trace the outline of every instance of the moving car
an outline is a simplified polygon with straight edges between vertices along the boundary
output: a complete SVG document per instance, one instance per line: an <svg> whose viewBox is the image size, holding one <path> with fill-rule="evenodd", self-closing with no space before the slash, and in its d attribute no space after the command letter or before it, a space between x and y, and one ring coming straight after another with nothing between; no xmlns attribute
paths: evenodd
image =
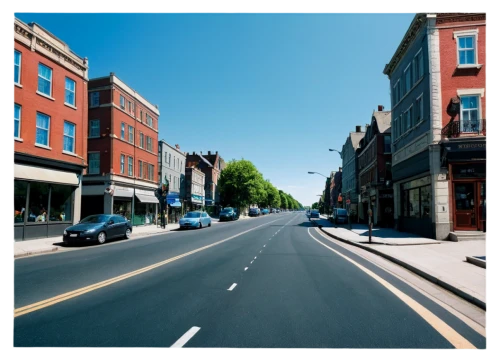
<svg viewBox="0 0 500 358"><path fill-rule="evenodd" d="M205 212L197 211L193 211L185 214L184 217L179 220L180 229L191 228L200 228L208 226L209 228L211 225L211 219L209 215Z"/></svg>
<svg viewBox="0 0 500 358"><path fill-rule="evenodd" d="M333 219L335 224L343 223L347 223L348 221L348 214L346 209L337 208L333 210Z"/></svg>
<svg viewBox="0 0 500 358"><path fill-rule="evenodd" d="M63 243L69 243L97 241L100 244L104 244L107 240L121 237L126 239L130 238L132 231L132 225L126 218L120 215L97 214L86 217L77 224L69 227L64 230L63 237Z"/></svg>
<svg viewBox="0 0 500 358"><path fill-rule="evenodd" d="M250 208L249 212L249 216L259 216L260 214L260 209L258 208Z"/></svg>
<svg viewBox="0 0 500 358"><path fill-rule="evenodd" d="M262 209L261 213L263 214L261 215L265 215L269 214L269 210L267 209Z"/></svg>
<svg viewBox="0 0 500 358"><path fill-rule="evenodd" d="M320 214L318 210L312 210L310 214L310 218L318 218L318 219L320 218Z"/></svg>
<svg viewBox="0 0 500 358"><path fill-rule="evenodd" d="M227 207L222 210L219 215L219 219L220 221L224 221L228 220L233 221L237 219L238 217L237 213L235 209L231 207Z"/></svg>

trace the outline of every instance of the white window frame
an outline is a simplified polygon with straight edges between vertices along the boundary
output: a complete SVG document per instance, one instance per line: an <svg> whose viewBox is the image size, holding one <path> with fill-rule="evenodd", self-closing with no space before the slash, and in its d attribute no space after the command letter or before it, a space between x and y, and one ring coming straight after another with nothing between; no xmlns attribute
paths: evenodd
<svg viewBox="0 0 500 358"><path fill-rule="evenodd" d="M134 144L134 130L133 126L129 125L128 126L128 142L132 144Z"/></svg>
<svg viewBox="0 0 500 358"><path fill-rule="evenodd" d="M51 117L43 113L39 112L37 112L37 115L40 114L48 117L48 128L44 128L38 127L37 123L36 125L36 129L45 130L47 131L47 143L45 144L36 142L36 132L35 135L35 144L42 146L49 147L50 145L50 127Z"/></svg>
<svg viewBox="0 0 500 358"><path fill-rule="evenodd" d="M76 124L73 123L68 121L64 121L63 126L63 152L71 153L75 153L76 139L75 141L76 133ZM64 138L66 137L71 138L73 143L72 148L73 146L73 151L67 150L64 147ZM68 124L72 125L74 129L74 133L73 137L70 136L64 133L64 128L66 124Z"/></svg>
<svg viewBox="0 0 500 358"><path fill-rule="evenodd" d="M146 142L147 148L145 148L149 151L152 151L152 138L148 136L146 136L146 140L147 144Z"/></svg>
<svg viewBox="0 0 500 358"><path fill-rule="evenodd" d="M138 167L139 171L139 178L141 178L142 180L143 176L143 163L140 159L138 162L139 169Z"/></svg>
<svg viewBox="0 0 500 358"><path fill-rule="evenodd" d="M144 149L144 133L140 132L140 142L139 144L140 148Z"/></svg>
<svg viewBox="0 0 500 358"><path fill-rule="evenodd" d="M120 94L120 108L123 110L125 110L125 98L124 96Z"/></svg>
<svg viewBox="0 0 500 358"><path fill-rule="evenodd" d="M393 97L394 102L395 102L393 107L394 107L400 102L401 98L401 96L400 79L398 79L394 85L393 87L394 99Z"/></svg>
<svg viewBox="0 0 500 358"><path fill-rule="evenodd" d="M404 71L404 77L403 75L404 81L404 95L405 95L410 92L413 86L412 64L412 63L413 62L410 62ZM408 72L410 76L409 80L409 84L407 83L408 77L407 79L407 74Z"/></svg>
<svg viewBox="0 0 500 358"><path fill-rule="evenodd" d="M478 89L478 91L474 93L473 91L466 91L469 93L461 95L460 98L460 131L464 133L477 133L475 132L467 132L463 131L463 115L462 98L465 97L477 97L478 99L478 107L477 105L478 116L477 118L479 122L479 131L483 130L482 129L482 105L481 100L482 94ZM469 117L470 119L470 114Z"/></svg>
<svg viewBox="0 0 500 358"><path fill-rule="evenodd" d="M88 159L89 165L88 174L100 174L100 152L88 152ZM96 165L92 166L93 161L95 164L96 160L98 164L97 167L97 172L95 169ZM97 160L94 158L93 160L91 157L92 154L93 156L97 155Z"/></svg>
<svg viewBox="0 0 500 358"><path fill-rule="evenodd" d="M123 140L125 140L125 123L123 122L121 122L121 133L120 131L121 135L120 138Z"/></svg>
<svg viewBox="0 0 500 358"><path fill-rule="evenodd" d="M415 83L417 82L423 77L424 73L423 52L421 48L416 54L413 59L413 82Z"/></svg>
<svg viewBox="0 0 500 358"><path fill-rule="evenodd" d="M128 174L129 176L133 176L133 158L129 156L128 157Z"/></svg>
<svg viewBox="0 0 500 358"><path fill-rule="evenodd" d="M98 91L93 91L95 92L91 92L90 95L91 100L90 107L99 107L100 105L100 92Z"/></svg>
<svg viewBox="0 0 500 358"><path fill-rule="evenodd" d="M152 164L148 164L148 178L149 180L153 180L154 176L154 165Z"/></svg>
<svg viewBox="0 0 500 358"><path fill-rule="evenodd" d="M52 85L53 69L39 62L38 65L38 75L37 79L40 78L41 78L44 80L49 82L50 84L49 89L50 87L50 92L51 93L47 94L39 90L38 83L37 81L37 92L41 93L43 95L47 96L52 97ZM50 70L50 79L48 79L40 75L40 66L46 67L46 68Z"/></svg>
<svg viewBox="0 0 500 358"><path fill-rule="evenodd" d="M456 44L457 67L462 68L472 67L476 67L479 65L478 58L478 48L477 46L479 30L477 29L470 29L472 30L455 31L453 34ZM474 64L460 64L460 52L459 39L465 37L474 37L473 43L474 57Z"/></svg>
<svg viewBox="0 0 500 358"><path fill-rule="evenodd" d="M22 54L20 51L16 50L14 50L14 52L19 54L19 64L14 63L15 68L17 65L18 67L18 75L17 82L15 78L14 80L14 83L20 85L21 85L21 72L22 58Z"/></svg>
<svg viewBox="0 0 500 358"><path fill-rule="evenodd" d="M98 119L94 119L89 121L89 138L99 138L100 136L100 120ZM97 129L97 130L97 134L93 133L93 130L96 130ZM95 123L97 123L97 128L94 126Z"/></svg>
<svg viewBox="0 0 500 358"><path fill-rule="evenodd" d="M75 107L76 105L76 81L75 81L68 77L65 77L65 95L64 100L66 105L67 104ZM72 93L73 93L73 103L67 102L66 101L66 92L68 91ZM73 82L74 88L74 90L73 91L69 89L66 87L67 83L68 80L72 82Z"/></svg>
<svg viewBox="0 0 500 358"><path fill-rule="evenodd" d="M125 155L123 154L121 154L120 159L120 173L123 174L124 174L125 170Z"/></svg>
<svg viewBox="0 0 500 358"><path fill-rule="evenodd" d="M22 106L16 103L14 105L18 107L19 107L19 118L16 118L14 112L14 116L15 126L17 125L18 129L18 136L15 136L14 134L14 138L21 139L21 124L22 110ZM16 123L17 120L17 124Z"/></svg>
<svg viewBox="0 0 500 358"><path fill-rule="evenodd" d="M404 111L403 115L404 131L402 131L403 134L407 132L412 129L412 110L413 104L405 111Z"/></svg>

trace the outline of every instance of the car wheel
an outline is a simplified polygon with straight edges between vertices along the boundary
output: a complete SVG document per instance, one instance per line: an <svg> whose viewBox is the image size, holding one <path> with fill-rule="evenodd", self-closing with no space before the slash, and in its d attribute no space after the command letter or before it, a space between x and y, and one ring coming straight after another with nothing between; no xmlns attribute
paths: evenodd
<svg viewBox="0 0 500 358"><path fill-rule="evenodd" d="M125 234L125 239L130 239L131 233L131 229L129 228L127 228Z"/></svg>
<svg viewBox="0 0 500 358"><path fill-rule="evenodd" d="M211 222L209 222L208 227L211 227Z"/></svg>
<svg viewBox="0 0 500 358"><path fill-rule="evenodd" d="M202 223L200 221L199 225L199 229L203 228L202 227Z"/></svg>
<svg viewBox="0 0 500 358"><path fill-rule="evenodd" d="M99 244L104 244L106 240L106 233L103 231L98 234L97 239Z"/></svg>

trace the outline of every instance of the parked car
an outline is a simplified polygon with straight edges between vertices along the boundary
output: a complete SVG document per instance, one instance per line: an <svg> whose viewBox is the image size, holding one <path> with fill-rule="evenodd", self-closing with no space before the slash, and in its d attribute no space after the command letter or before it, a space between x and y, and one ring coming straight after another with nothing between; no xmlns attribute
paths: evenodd
<svg viewBox="0 0 500 358"><path fill-rule="evenodd" d="M339 208L335 208L333 211L333 220L335 224L343 223L342 224L349 222L348 221L348 213L346 209Z"/></svg>
<svg viewBox="0 0 500 358"><path fill-rule="evenodd" d="M262 209L261 213L263 214L261 215L265 215L269 214L269 210L267 209Z"/></svg>
<svg viewBox="0 0 500 358"><path fill-rule="evenodd" d="M273 208L271 211L271 213L277 213L277 209Z"/></svg>
<svg viewBox="0 0 500 358"><path fill-rule="evenodd" d="M310 218L320 218L320 214L318 210L312 210L310 214Z"/></svg>
<svg viewBox="0 0 500 358"><path fill-rule="evenodd" d="M180 229L193 228L200 228L208 226L209 228L211 225L211 219L209 215L205 212L197 211L193 211L185 214L184 217L179 220Z"/></svg>
<svg viewBox="0 0 500 358"><path fill-rule="evenodd" d="M250 208L249 212L249 216L253 217L254 216L259 216L260 214L260 209L258 208Z"/></svg>
<svg viewBox="0 0 500 358"><path fill-rule="evenodd" d="M86 217L77 224L69 227L64 230L63 237L63 242L68 244L71 243L96 241L100 244L104 243L108 240L116 238L122 238L129 239L132 232L132 225L126 218L120 215L97 214Z"/></svg>
<svg viewBox="0 0 500 358"><path fill-rule="evenodd" d="M224 221L228 220L233 221L237 219L238 217L237 213L235 209L231 207L227 207L222 210L219 215L219 219L220 221Z"/></svg>
<svg viewBox="0 0 500 358"><path fill-rule="evenodd" d="M276 209L276 213L280 213L282 211L280 209Z"/></svg>

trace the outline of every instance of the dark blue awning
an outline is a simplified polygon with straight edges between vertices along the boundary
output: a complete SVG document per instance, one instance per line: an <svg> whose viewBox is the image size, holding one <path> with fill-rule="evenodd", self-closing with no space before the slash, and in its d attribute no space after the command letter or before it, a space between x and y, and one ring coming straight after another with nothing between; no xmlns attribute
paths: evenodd
<svg viewBox="0 0 500 358"><path fill-rule="evenodd" d="M175 200L171 203L169 203L170 207L182 207L182 205L180 201L178 200L180 199L173 199Z"/></svg>
<svg viewBox="0 0 500 358"><path fill-rule="evenodd" d="M179 201L179 193L172 193L167 195L167 204L173 204L177 201Z"/></svg>

